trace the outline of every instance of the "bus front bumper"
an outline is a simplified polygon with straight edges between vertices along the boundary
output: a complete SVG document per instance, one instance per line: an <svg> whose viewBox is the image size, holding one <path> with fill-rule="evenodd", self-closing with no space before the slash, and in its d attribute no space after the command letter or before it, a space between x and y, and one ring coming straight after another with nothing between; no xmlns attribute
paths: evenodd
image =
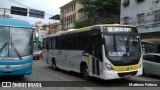
<svg viewBox="0 0 160 90"><path fill-rule="evenodd" d="M0 65L1 69L0 67L0 76L9 76L22 75L30 75L32 71L32 63L25 63L27 64L15 65Z"/></svg>
<svg viewBox="0 0 160 90"><path fill-rule="evenodd" d="M103 70L103 78L101 79L108 80L113 79L126 78L130 78L134 76L137 76L142 75L142 68L139 68L139 69L131 71L129 71L117 72L113 70L109 71L107 70Z"/></svg>

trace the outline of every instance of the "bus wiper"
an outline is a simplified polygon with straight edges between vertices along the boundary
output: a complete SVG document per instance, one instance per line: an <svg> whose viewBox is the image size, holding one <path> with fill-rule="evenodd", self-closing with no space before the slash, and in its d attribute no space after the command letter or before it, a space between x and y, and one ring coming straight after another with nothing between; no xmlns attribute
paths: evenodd
<svg viewBox="0 0 160 90"><path fill-rule="evenodd" d="M12 45L14 50L19 58L22 60L22 58L20 54L13 43L10 44Z"/></svg>
<svg viewBox="0 0 160 90"><path fill-rule="evenodd" d="M6 42L2 47L1 49L0 47L0 53L1 53L3 49L7 46L8 42Z"/></svg>
<svg viewBox="0 0 160 90"><path fill-rule="evenodd" d="M117 49L116 47L118 47L116 45L115 34L113 34L113 47L116 53Z"/></svg>

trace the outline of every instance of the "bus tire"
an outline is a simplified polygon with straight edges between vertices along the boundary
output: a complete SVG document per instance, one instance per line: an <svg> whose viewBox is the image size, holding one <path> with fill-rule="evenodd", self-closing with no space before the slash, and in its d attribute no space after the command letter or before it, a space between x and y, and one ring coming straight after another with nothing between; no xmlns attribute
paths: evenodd
<svg viewBox="0 0 160 90"><path fill-rule="evenodd" d="M24 78L24 75L19 75L16 77L20 78Z"/></svg>
<svg viewBox="0 0 160 90"><path fill-rule="evenodd" d="M55 71L59 69L57 68L55 59L52 59L52 66Z"/></svg>
<svg viewBox="0 0 160 90"><path fill-rule="evenodd" d="M85 80L89 80L90 76L89 78L89 73L88 68L86 64L83 64L82 67L82 75Z"/></svg>
<svg viewBox="0 0 160 90"><path fill-rule="evenodd" d="M145 76L146 74L143 68L142 76Z"/></svg>

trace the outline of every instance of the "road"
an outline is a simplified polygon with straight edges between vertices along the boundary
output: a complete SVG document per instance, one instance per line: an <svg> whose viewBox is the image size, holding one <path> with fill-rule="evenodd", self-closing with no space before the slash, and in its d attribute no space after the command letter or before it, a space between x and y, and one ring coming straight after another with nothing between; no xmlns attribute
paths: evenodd
<svg viewBox="0 0 160 90"><path fill-rule="evenodd" d="M143 76L139 76L131 78L126 79L112 80L106 80L108 81L100 80L95 78L91 78L91 80L87 81L82 78L81 75L76 73L64 71L62 70L54 71L51 66L50 66L46 64L41 60L34 60L33 63L33 67L32 74L27 76L22 77L24 78L14 77L0 77L0 82L6 82L23 81L56 81L53 83L58 83L58 81L61 82L62 86L52 87L33 88L29 88L31 90L37 90L35 89L42 90L62 90L98 90L114 90L118 88L118 90L125 90L127 89L134 90L138 88L138 89L147 90L147 89L149 90L152 88L152 90L155 90L160 89L159 87L127 87L124 86L129 84L129 82L136 81L160 81L160 77L151 75ZM24 89L22 90L29 89L27 88L0 88L0 90L7 90L5 89L14 90L19 90ZM70 87L66 85L68 85L69 83ZM46 83L48 82L44 82ZM73 86L72 84L73 82Z"/></svg>

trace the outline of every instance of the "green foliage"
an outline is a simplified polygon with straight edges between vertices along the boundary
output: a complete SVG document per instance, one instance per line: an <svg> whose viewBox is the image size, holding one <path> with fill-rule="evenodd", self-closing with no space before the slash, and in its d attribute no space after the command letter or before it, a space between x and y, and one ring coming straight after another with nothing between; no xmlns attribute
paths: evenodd
<svg viewBox="0 0 160 90"><path fill-rule="evenodd" d="M84 20L80 21L75 21L74 24L75 27L73 28L81 28L86 27L92 25L91 21L89 20Z"/></svg>
<svg viewBox="0 0 160 90"><path fill-rule="evenodd" d="M119 23L120 9L120 0L78 0L78 4L79 3L83 5L83 8L79 9L78 13L86 13L88 14L88 18L94 22L94 24L97 24L97 22L110 23L108 22L113 23L118 21Z"/></svg>

